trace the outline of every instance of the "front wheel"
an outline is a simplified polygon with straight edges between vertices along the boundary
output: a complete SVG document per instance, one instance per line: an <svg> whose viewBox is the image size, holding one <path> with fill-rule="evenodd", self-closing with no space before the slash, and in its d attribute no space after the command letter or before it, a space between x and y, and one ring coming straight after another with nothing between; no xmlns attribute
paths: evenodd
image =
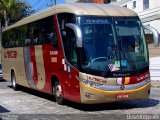
<svg viewBox="0 0 160 120"><path fill-rule="evenodd" d="M56 100L58 104L62 105L64 103L64 99L62 93L62 89L59 81L56 81L55 84L55 100Z"/></svg>
<svg viewBox="0 0 160 120"><path fill-rule="evenodd" d="M18 87L16 83L16 77L14 71L11 75L12 88L15 90L17 90L17 86Z"/></svg>

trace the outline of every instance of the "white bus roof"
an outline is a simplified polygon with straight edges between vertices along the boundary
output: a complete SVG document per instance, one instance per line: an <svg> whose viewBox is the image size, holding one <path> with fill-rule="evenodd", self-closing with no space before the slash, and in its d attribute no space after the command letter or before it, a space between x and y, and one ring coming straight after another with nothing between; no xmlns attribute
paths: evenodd
<svg viewBox="0 0 160 120"><path fill-rule="evenodd" d="M89 3L72 3L70 4L60 4L49 8L43 11L39 12L27 17L12 25L5 28L4 29L3 31L5 31L12 28L25 24L41 19L46 17L49 16L53 15L57 13L72 13L78 15L87 15L104 16L137 16L137 14L133 11L122 7L109 4L105 4Z"/></svg>

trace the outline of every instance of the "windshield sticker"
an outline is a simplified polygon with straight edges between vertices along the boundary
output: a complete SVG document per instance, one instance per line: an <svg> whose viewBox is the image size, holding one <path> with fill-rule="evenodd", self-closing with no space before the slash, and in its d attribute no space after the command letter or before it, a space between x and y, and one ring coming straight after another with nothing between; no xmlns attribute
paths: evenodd
<svg viewBox="0 0 160 120"><path fill-rule="evenodd" d="M112 71L118 71L120 69L116 67L115 64L109 64L108 66L111 72Z"/></svg>
<svg viewBox="0 0 160 120"><path fill-rule="evenodd" d="M120 61L115 61L115 65L117 69L118 68L120 67Z"/></svg>
<svg viewBox="0 0 160 120"><path fill-rule="evenodd" d="M121 60L121 65L122 67L126 67L127 65L127 61L125 60Z"/></svg>
<svg viewBox="0 0 160 120"><path fill-rule="evenodd" d="M68 72L71 72L71 69L69 65L68 68Z"/></svg>
<svg viewBox="0 0 160 120"><path fill-rule="evenodd" d="M91 19L86 19L82 22L85 24L110 24L110 20L106 19L101 19L93 18L89 18Z"/></svg>

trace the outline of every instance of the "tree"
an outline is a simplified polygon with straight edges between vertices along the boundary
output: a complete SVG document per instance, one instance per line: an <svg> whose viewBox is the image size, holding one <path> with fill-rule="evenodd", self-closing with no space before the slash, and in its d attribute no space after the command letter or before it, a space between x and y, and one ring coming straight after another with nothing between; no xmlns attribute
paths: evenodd
<svg viewBox="0 0 160 120"><path fill-rule="evenodd" d="M28 15L29 11L31 11L31 6L25 2L20 0L0 0L0 14L4 19L5 23L5 27L8 26L8 25L10 21L14 21L19 20L19 19L24 17Z"/></svg>

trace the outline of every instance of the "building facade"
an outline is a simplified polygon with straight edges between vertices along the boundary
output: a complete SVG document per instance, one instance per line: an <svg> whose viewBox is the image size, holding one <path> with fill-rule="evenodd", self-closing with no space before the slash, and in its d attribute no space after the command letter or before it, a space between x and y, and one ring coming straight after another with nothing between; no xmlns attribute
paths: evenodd
<svg viewBox="0 0 160 120"><path fill-rule="evenodd" d="M160 34L160 1L158 0L112 0L113 4L116 4L121 6L126 7L135 11L139 16L143 24L143 25L147 25L152 27L155 28Z"/></svg>
<svg viewBox="0 0 160 120"><path fill-rule="evenodd" d="M66 0L66 3L81 2L86 3L108 3L106 2L110 0Z"/></svg>

